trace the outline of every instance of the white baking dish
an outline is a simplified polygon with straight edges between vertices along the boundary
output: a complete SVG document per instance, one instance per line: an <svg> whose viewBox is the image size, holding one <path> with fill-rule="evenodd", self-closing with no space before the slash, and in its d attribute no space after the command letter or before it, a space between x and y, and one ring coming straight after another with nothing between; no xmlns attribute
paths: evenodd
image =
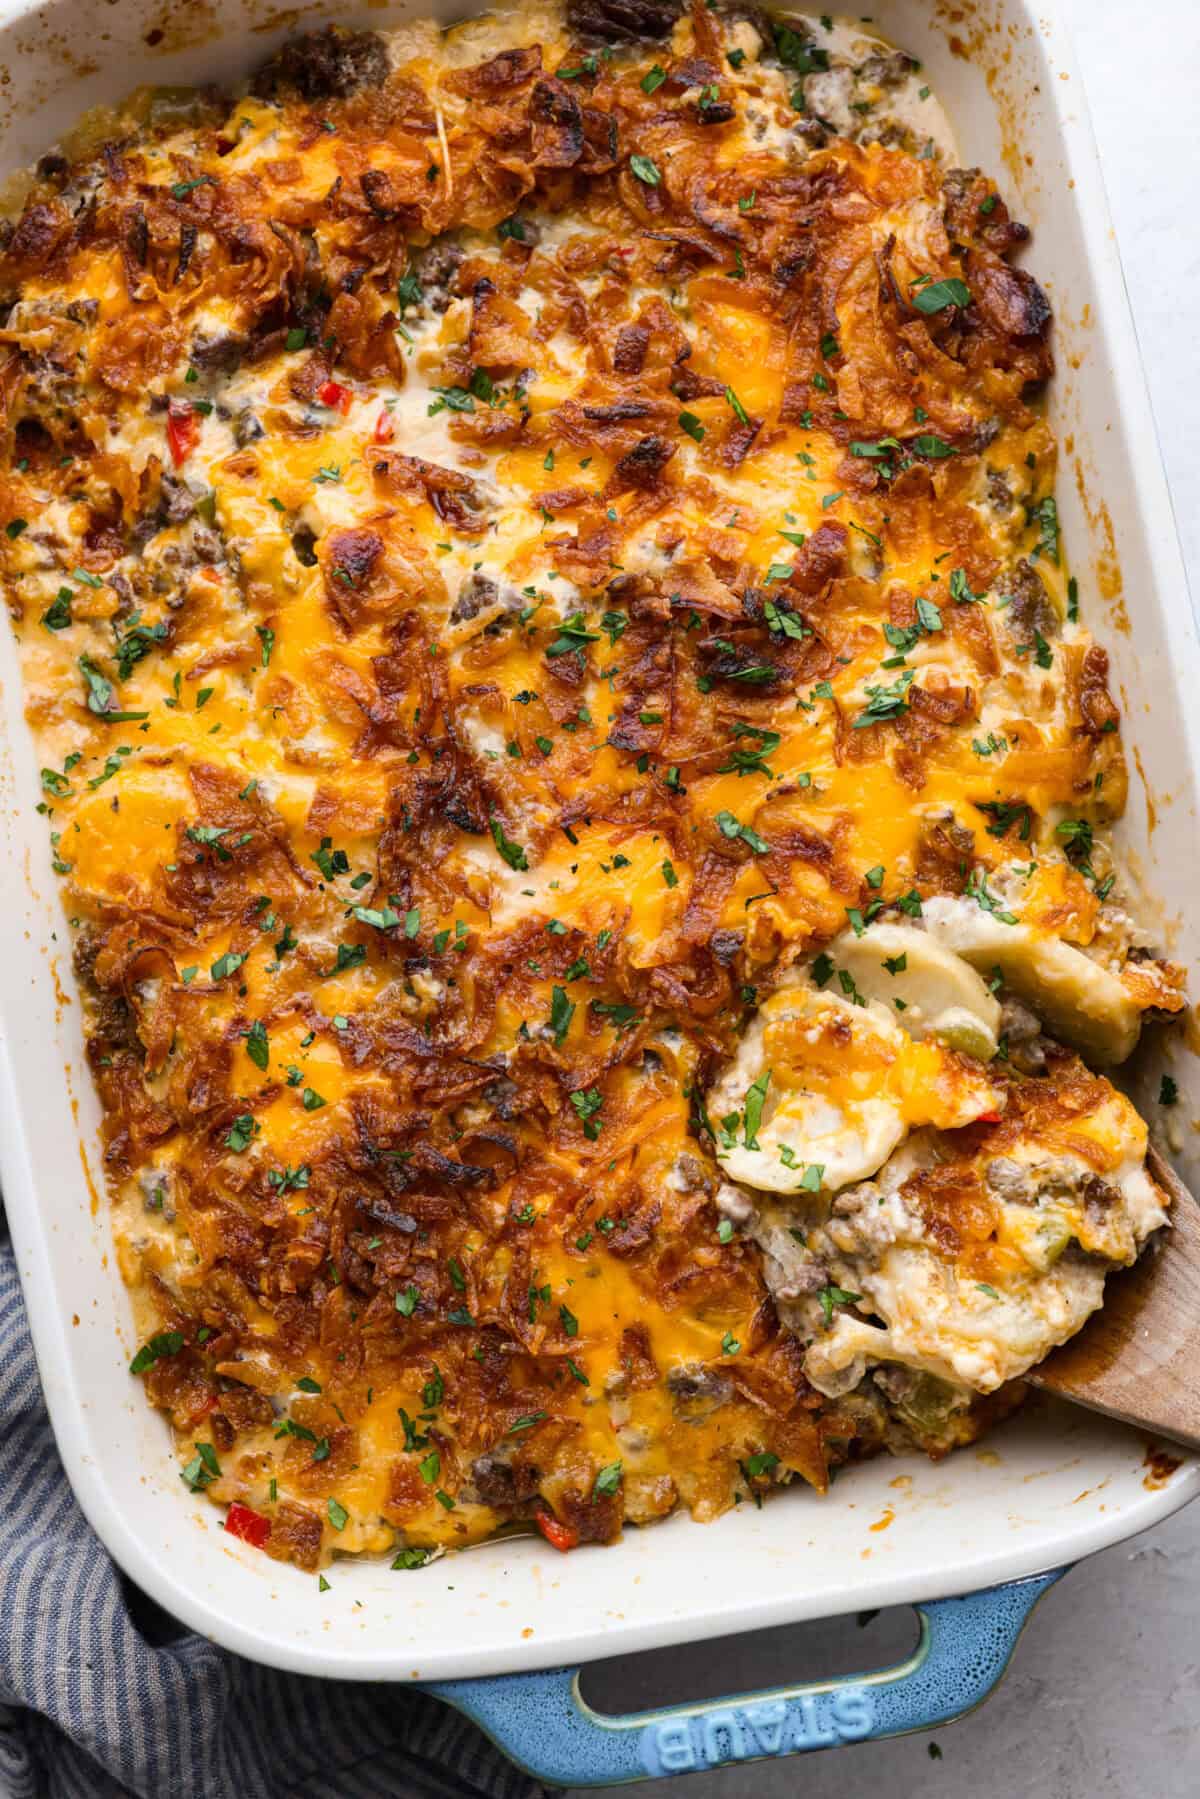
<svg viewBox="0 0 1200 1799"><path fill-rule="evenodd" d="M835 1612L952 1595L1063 1565L1158 1521L1200 1491L1200 1462L1185 1462L1164 1484L1147 1478L1144 1443L1133 1433L1063 1410L1020 1416L979 1448L942 1462L882 1460L842 1475L826 1499L799 1488L705 1528L679 1517L611 1547L561 1558L539 1540L497 1542L407 1576L378 1563L334 1565L330 1589L239 1544L221 1529L221 1514L183 1489L162 1422L126 1371L131 1342L127 1302L114 1266L95 1144L97 1106L81 1056L79 1018L44 822L36 816L37 764L22 716L17 662L6 630L0 633L4 956L0 958L0 1167L54 1429L82 1507L115 1558L142 1587L187 1623L234 1650L279 1667L345 1678L437 1680L534 1669ZM875 0L878 28L921 58L956 124L965 159L993 171L1034 234L1033 262L1057 309L1059 372L1052 403L1064 454L1058 493L1066 546L1080 581L1085 616L1112 652L1135 767L1125 852L1142 869L1170 950L1200 969L1200 927L1191 893L1200 771L1200 654L1084 103L1060 25L1032 0L946 5L933 0ZM0 171L27 163L84 109L135 85L228 79L265 56L282 37L270 0L163 8L154 0L54 0L25 6L0 3ZM1200 1075L1193 1057L1172 1046L1170 1066L1183 1094L1179 1112L1199 1109ZM1156 1093L1164 1047L1147 1045L1142 1094ZM312 4L285 15L291 28L321 21L330 8ZM370 12L374 26L403 15L404 7ZM1131 583L1120 598L1118 558Z"/></svg>

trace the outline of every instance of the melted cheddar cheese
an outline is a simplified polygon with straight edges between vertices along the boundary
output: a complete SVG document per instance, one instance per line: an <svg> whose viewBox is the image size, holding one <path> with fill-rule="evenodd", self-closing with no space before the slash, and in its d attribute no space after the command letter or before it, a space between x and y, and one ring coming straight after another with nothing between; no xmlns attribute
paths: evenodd
<svg viewBox="0 0 1200 1799"><path fill-rule="evenodd" d="M236 95L148 93L41 164L2 246L3 572L43 763L41 799L77 945L121 1256L145 1340L133 1367L173 1423L184 1481L225 1504L234 1534L309 1569L340 1553L400 1548L400 1566L520 1523L567 1548L687 1505L702 1518L797 1474L820 1489L848 1453L966 1441L1016 1398L1008 1383L1100 1302L1104 1268L1132 1258L1163 1212L1142 1167L1145 1127L1093 1066L1127 1055L1145 1011L1180 1007L1180 973L1150 956L1123 910L1105 830L1126 794L1118 714L1063 563L1043 391L1052 371L1048 304L1011 255L1025 234L985 176L954 168L951 129L908 58L849 23L776 23L667 0L570 0L450 29L318 33L287 46ZM858 1227L868 1184L892 1233Z"/></svg>

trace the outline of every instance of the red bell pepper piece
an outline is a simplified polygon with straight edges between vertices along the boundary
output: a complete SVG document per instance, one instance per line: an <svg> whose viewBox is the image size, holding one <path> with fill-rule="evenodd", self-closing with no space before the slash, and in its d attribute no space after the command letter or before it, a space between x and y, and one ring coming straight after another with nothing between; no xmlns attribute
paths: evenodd
<svg viewBox="0 0 1200 1799"><path fill-rule="evenodd" d="M190 1431L196 1429L202 1420L216 1410L219 1400L219 1395L214 1391L208 1394L187 1416L186 1429Z"/></svg>
<svg viewBox="0 0 1200 1799"><path fill-rule="evenodd" d="M167 426L168 444L173 462L176 467L181 467L199 441L200 429L198 419L189 402L182 400L171 400L168 407Z"/></svg>
<svg viewBox="0 0 1200 1799"><path fill-rule="evenodd" d="M317 397L324 406L340 411L344 414L348 412L352 398L351 391L336 381L326 379L317 390Z"/></svg>
<svg viewBox="0 0 1200 1799"><path fill-rule="evenodd" d="M257 1548L262 1548L271 1534L271 1520L237 1501L230 1503L223 1526L229 1533Z"/></svg>
<svg viewBox="0 0 1200 1799"><path fill-rule="evenodd" d="M373 441L377 443L391 443L394 438L394 424L391 415L385 408L380 413L376 423L373 435Z"/></svg>
<svg viewBox="0 0 1200 1799"><path fill-rule="evenodd" d="M539 1510L535 1515L535 1523L540 1532L553 1547L564 1554L579 1545L579 1533L573 1528L559 1520L553 1513L547 1510Z"/></svg>

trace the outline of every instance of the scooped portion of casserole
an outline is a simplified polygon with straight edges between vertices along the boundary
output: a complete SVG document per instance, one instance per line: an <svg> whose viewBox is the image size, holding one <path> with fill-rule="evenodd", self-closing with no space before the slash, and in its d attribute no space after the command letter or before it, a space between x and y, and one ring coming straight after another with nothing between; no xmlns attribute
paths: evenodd
<svg viewBox="0 0 1200 1799"><path fill-rule="evenodd" d="M140 1320L133 1370L172 1422L184 1483L226 1506L229 1531L308 1570L341 1553L388 1550L402 1569L506 1527L535 1527L562 1550L688 1506L701 1519L885 1447L944 1453L1017 1403L1022 1373L1079 1327L1165 1215L1145 1166L1146 1125L1103 1072L1130 1054L1145 1017L1182 1008L1182 979L1133 920L1107 831L1126 801L1119 717L1061 540L1044 392L1053 370L1049 304L1014 254L1027 236L985 174L957 166L951 131L917 64L857 23L671 0L576 0L382 37L332 27L286 44L236 92L145 90L44 157L0 242L0 546L100 1096L119 1256Z"/></svg>

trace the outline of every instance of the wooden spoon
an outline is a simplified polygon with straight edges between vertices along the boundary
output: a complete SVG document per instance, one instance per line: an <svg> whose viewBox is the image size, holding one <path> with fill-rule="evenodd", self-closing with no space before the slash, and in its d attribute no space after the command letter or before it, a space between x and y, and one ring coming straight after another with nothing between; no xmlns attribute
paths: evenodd
<svg viewBox="0 0 1200 1799"><path fill-rule="evenodd" d="M1200 1206L1156 1148L1149 1148L1147 1170L1171 1198L1170 1223L1131 1268L1108 1277L1104 1305L1074 1338L1051 1354L1026 1378L1036 1387L1200 1451Z"/></svg>

